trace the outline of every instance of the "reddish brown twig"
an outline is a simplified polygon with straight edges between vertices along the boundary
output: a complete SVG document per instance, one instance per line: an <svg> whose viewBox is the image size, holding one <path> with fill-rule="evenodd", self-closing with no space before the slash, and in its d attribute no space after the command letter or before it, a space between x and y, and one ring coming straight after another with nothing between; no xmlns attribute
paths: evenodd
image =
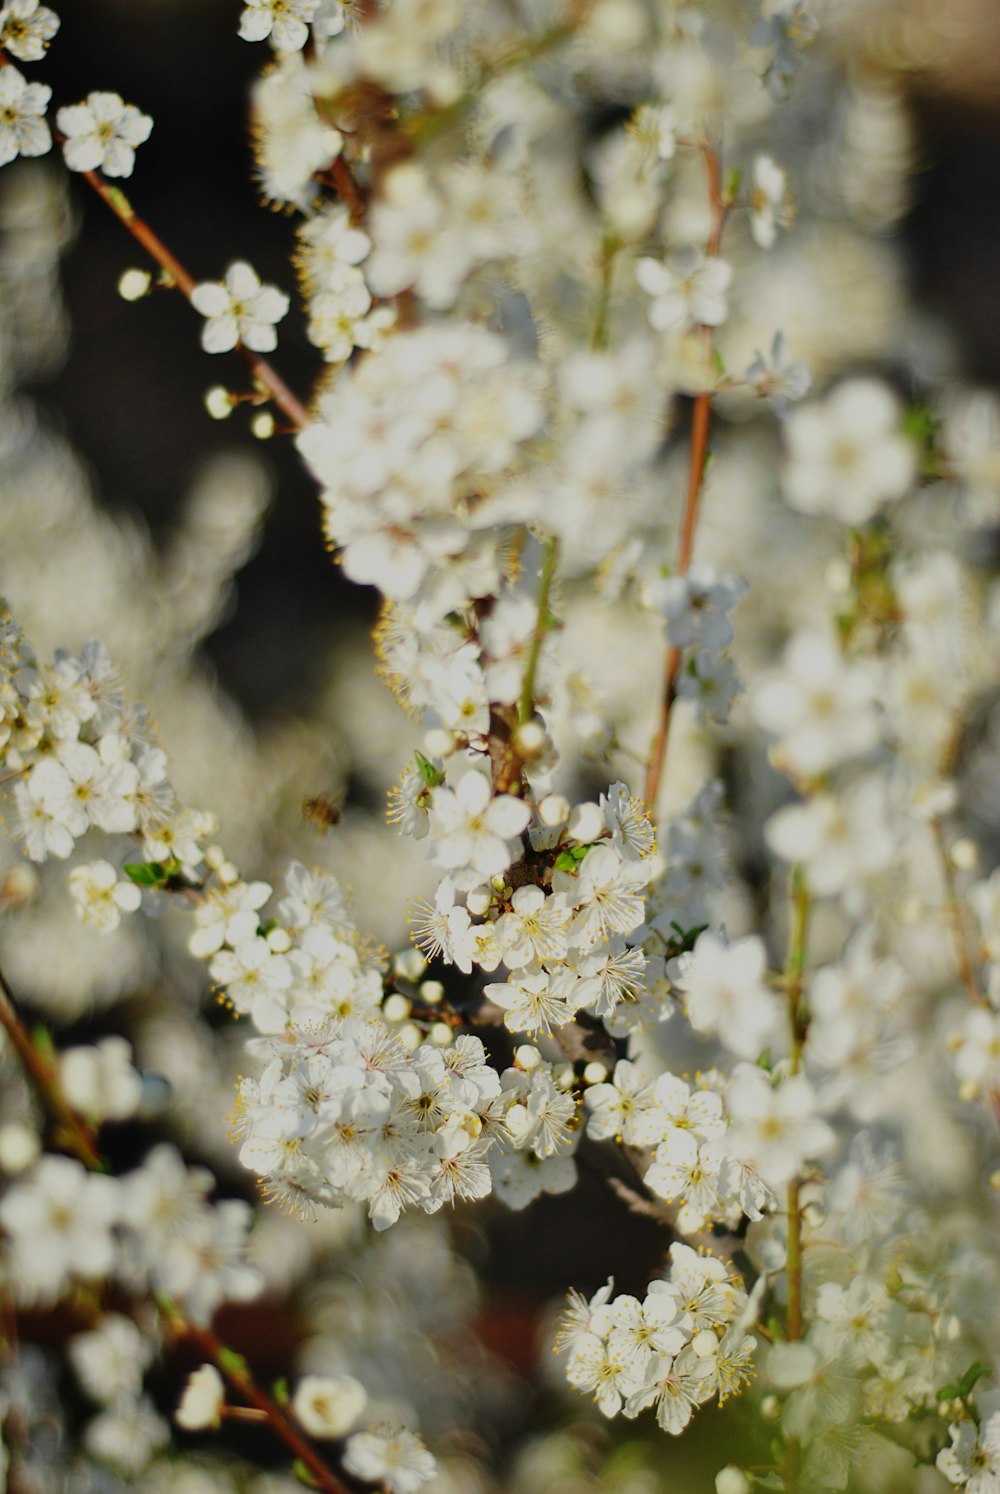
<svg viewBox="0 0 1000 1494"><path fill-rule="evenodd" d="M695 397L691 419L689 477L678 545L676 575L684 576L690 564L707 459L711 414L711 392L702 392ZM681 661L681 649L670 644L667 650L657 732L647 771L644 794L647 809L654 819L666 756L671 713L677 692L677 684ZM716 150L706 145L701 147L705 159L712 216L712 227L707 250L709 257L718 257L729 204L723 192L720 157ZM705 326L702 330L708 360L713 352L713 337L711 328Z"/></svg>

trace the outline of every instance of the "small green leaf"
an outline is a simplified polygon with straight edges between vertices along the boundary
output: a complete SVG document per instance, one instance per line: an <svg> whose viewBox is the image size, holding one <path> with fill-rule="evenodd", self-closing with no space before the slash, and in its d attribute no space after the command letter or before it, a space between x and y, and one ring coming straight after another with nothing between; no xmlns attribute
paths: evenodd
<svg viewBox="0 0 1000 1494"><path fill-rule="evenodd" d="M935 1396L937 1401L952 1401L960 1397L959 1385L950 1383L935 1391Z"/></svg>
<svg viewBox="0 0 1000 1494"><path fill-rule="evenodd" d="M443 784L445 775L443 771L435 767L433 763L417 749L415 756L420 775L427 787L433 788Z"/></svg>
<svg viewBox="0 0 1000 1494"><path fill-rule="evenodd" d="M768 1330L775 1341L783 1341L785 1336L783 1325L777 1317L772 1315L768 1320L767 1325Z"/></svg>
<svg viewBox="0 0 1000 1494"><path fill-rule="evenodd" d="M141 887L157 888L165 885L169 878L170 874L167 863L149 862L125 864L123 870L127 877Z"/></svg>
<svg viewBox="0 0 1000 1494"><path fill-rule="evenodd" d="M556 870L570 873L574 873L577 869L577 862L571 850L565 850L558 855L554 864Z"/></svg>
<svg viewBox="0 0 1000 1494"><path fill-rule="evenodd" d="M135 215L133 207L123 191L117 187L109 186L106 190L106 199L116 213L126 220L131 220Z"/></svg>
<svg viewBox="0 0 1000 1494"><path fill-rule="evenodd" d="M292 1465L292 1471L295 1477L304 1485L309 1488L315 1489L319 1487L318 1483L306 1464L300 1459L296 1459Z"/></svg>
<svg viewBox="0 0 1000 1494"><path fill-rule="evenodd" d="M285 1406L289 1405L290 1401L289 1385L286 1377L281 1377L274 1384L272 1388L272 1395L279 1405Z"/></svg>
<svg viewBox="0 0 1000 1494"><path fill-rule="evenodd" d="M279 926L277 919L270 919L263 924L260 929L260 935L265 938L276 928Z"/></svg>
<svg viewBox="0 0 1000 1494"><path fill-rule="evenodd" d="M737 168L733 168L728 172L726 181L724 197L726 201L731 203L738 195L742 181L742 171Z"/></svg>
<svg viewBox="0 0 1000 1494"><path fill-rule="evenodd" d="M224 1347L218 1353L219 1366L228 1374L244 1378L249 1378L249 1367L245 1358L234 1350Z"/></svg>
<svg viewBox="0 0 1000 1494"><path fill-rule="evenodd" d="M969 1395L979 1380L990 1371L985 1364L977 1360L967 1369L958 1382L958 1394L963 1399Z"/></svg>

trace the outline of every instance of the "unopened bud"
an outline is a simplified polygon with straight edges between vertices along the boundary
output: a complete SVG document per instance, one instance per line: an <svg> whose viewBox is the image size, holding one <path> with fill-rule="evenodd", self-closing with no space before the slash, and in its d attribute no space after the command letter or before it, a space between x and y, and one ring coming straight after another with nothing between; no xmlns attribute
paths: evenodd
<svg viewBox="0 0 1000 1494"><path fill-rule="evenodd" d="M457 747L457 740L453 731L442 728L434 728L425 733L424 744L427 754L432 757L447 758L455 752Z"/></svg>
<svg viewBox="0 0 1000 1494"><path fill-rule="evenodd" d="M421 1001L425 1004L431 1006L437 1005L443 1000L445 992L442 983L436 980L426 980L421 983L419 990Z"/></svg>
<svg viewBox="0 0 1000 1494"><path fill-rule="evenodd" d="M466 897L466 907L472 916L485 916L492 903L492 893L490 888L484 885L480 885L469 892Z"/></svg>
<svg viewBox="0 0 1000 1494"><path fill-rule="evenodd" d="M542 724L536 720L531 720L518 727L514 735L514 746L519 756L524 760L529 760L538 756L546 747L548 743L548 737Z"/></svg>
<svg viewBox="0 0 1000 1494"><path fill-rule="evenodd" d="M453 1030L446 1022L436 1022L429 1028L428 1039L435 1047L446 1048L452 1045L454 1038Z"/></svg>
<svg viewBox="0 0 1000 1494"><path fill-rule="evenodd" d="M208 413L214 420L222 420L228 418L235 407L235 401L229 391L219 384L211 387L204 396L204 402Z"/></svg>
<svg viewBox="0 0 1000 1494"><path fill-rule="evenodd" d="M587 1064L583 1072L583 1079L586 1084L593 1085L604 1083L608 1076L608 1071L605 1065L599 1061L593 1061Z"/></svg>
<svg viewBox="0 0 1000 1494"><path fill-rule="evenodd" d="M403 979L413 982L418 981L426 967L426 960L420 951L415 948L400 951L394 956L392 966L394 974Z"/></svg>
<svg viewBox="0 0 1000 1494"><path fill-rule="evenodd" d="M964 837L955 841L950 850L950 858L956 869L964 871L971 870L977 865L978 857L978 847L972 839Z"/></svg>
<svg viewBox="0 0 1000 1494"><path fill-rule="evenodd" d="M559 1066L554 1072L553 1076L556 1087L567 1092L574 1086L575 1078L573 1067L569 1063Z"/></svg>
<svg viewBox="0 0 1000 1494"><path fill-rule="evenodd" d="M569 816L571 808L569 801L561 794L551 794L543 798L539 806L539 815L543 824L549 828L555 828L565 823Z"/></svg>
<svg viewBox="0 0 1000 1494"><path fill-rule="evenodd" d="M292 946L292 941L288 931L281 927L277 927L267 932L266 941L273 954L285 954Z"/></svg>
<svg viewBox="0 0 1000 1494"><path fill-rule="evenodd" d="M414 1052L423 1043L423 1034L414 1022L408 1022L399 1028L396 1034L400 1042L407 1051Z"/></svg>
<svg viewBox="0 0 1000 1494"><path fill-rule="evenodd" d="M250 430L254 437L260 440L270 439L274 435L275 425L273 415L268 411L259 411L252 419L250 423Z"/></svg>
<svg viewBox="0 0 1000 1494"><path fill-rule="evenodd" d="M530 1072L537 1068L542 1062L541 1055L538 1049L530 1044L522 1044L515 1049L513 1057L516 1066L525 1072Z"/></svg>
<svg viewBox="0 0 1000 1494"><path fill-rule="evenodd" d="M405 1022L410 1016L412 1009L412 1003L408 998L398 993L394 993L387 997L383 1005L382 1011L385 1021L392 1024Z"/></svg>
<svg viewBox="0 0 1000 1494"><path fill-rule="evenodd" d="M127 302L135 302L147 295L150 289L152 278L148 271L137 268L130 268L120 276L117 289L121 298Z"/></svg>
<svg viewBox="0 0 1000 1494"><path fill-rule="evenodd" d="M732 1464L721 1470L716 1476L715 1483L716 1494L750 1494L751 1485L749 1480L742 1470Z"/></svg>
<svg viewBox="0 0 1000 1494"><path fill-rule="evenodd" d="M0 1128L0 1170L11 1175L22 1172L34 1163L41 1150L40 1140L36 1133L24 1125L12 1122Z"/></svg>
<svg viewBox="0 0 1000 1494"><path fill-rule="evenodd" d="M590 802L575 806L569 818L568 829L572 838L580 844L590 844L598 838L605 827L603 815L597 804Z"/></svg>

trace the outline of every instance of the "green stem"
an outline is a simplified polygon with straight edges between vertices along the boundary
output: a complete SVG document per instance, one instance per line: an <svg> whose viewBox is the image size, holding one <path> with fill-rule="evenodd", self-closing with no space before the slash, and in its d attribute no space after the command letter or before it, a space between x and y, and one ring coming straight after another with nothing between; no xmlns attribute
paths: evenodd
<svg viewBox="0 0 1000 1494"><path fill-rule="evenodd" d="M809 890L800 867L795 866L791 874L792 916L785 976L791 1043L790 1070L793 1075L800 1071L805 1037L805 1026L802 1003L809 918L811 903ZM803 1252L800 1180L795 1177L787 1186L787 1272L788 1294L786 1324L787 1342L801 1341L803 1330L802 1291ZM784 1475L785 1494L798 1494L800 1486L801 1446L798 1439L789 1437L785 1444Z"/></svg>
<svg viewBox="0 0 1000 1494"><path fill-rule="evenodd" d="M542 564L539 575L536 622L526 662L518 710L518 722L523 724L531 720L534 714L536 677L542 642L552 623L550 611L550 600L558 557L558 541L554 536L545 542Z"/></svg>

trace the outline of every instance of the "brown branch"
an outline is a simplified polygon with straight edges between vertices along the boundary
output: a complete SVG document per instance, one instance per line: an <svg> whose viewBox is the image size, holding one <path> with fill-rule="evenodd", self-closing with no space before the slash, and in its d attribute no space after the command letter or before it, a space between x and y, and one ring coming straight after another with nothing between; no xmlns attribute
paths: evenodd
<svg viewBox="0 0 1000 1494"><path fill-rule="evenodd" d="M79 173L123 225L189 301L198 282L147 223L136 214L130 202L121 189L110 184L95 170ZM239 342L235 350L250 370L256 381L267 390L270 396L296 429L301 429L311 422L308 410L267 360Z"/></svg>
<svg viewBox="0 0 1000 1494"><path fill-rule="evenodd" d="M712 394L703 391L695 397L691 418L689 473L687 490L681 526L675 575L684 576L689 569L708 453ZM648 811L654 819L665 762L672 708L676 697L682 650L673 644L667 650L657 731L645 781L644 798ZM705 145L701 147L705 160L712 217L712 225L707 251L709 257L718 257L729 204L723 193L720 156L714 148ZM702 331L707 357L711 358L714 344L711 327L703 327Z"/></svg>
<svg viewBox="0 0 1000 1494"><path fill-rule="evenodd" d="M56 1064L37 1047L17 1012L5 977L0 971L0 1023L56 1127L55 1141L78 1158L84 1165L94 1170L102 1170L104 1166L93 1129L66 1099L60 1086Z"/></svg>
<svg viewBox="0 0 1000 1494"><path fill-rule="evenodd" d="M341 1482L300 1430L291 1416L257 1384L243 1358L226 1347L211 1330L193 1325L174 1309L163 1306L160 1312L176 1336L191 1341L207 1359L212 1362L236 1392L266 1419L271 1428L309 1472L318 1488L329 1494L348 1494L348 1486Z"/></svg>
<svg viewBox="0 0 1000 1494"><path fill-rule="evenodd" d="M110 183L97 171L91 170L78 173L189 301L197 283L194 278L149 225L137 215L124 192L118 187ZM311 423L308 410L271 365L260 355L238 342L235 349L259 384L267 390L275 404L280 408L297 430ZM50 126L55 143L63 144L66 138L54 126ZM9 64L7 56L0 49L0 68Z"/></svg>

